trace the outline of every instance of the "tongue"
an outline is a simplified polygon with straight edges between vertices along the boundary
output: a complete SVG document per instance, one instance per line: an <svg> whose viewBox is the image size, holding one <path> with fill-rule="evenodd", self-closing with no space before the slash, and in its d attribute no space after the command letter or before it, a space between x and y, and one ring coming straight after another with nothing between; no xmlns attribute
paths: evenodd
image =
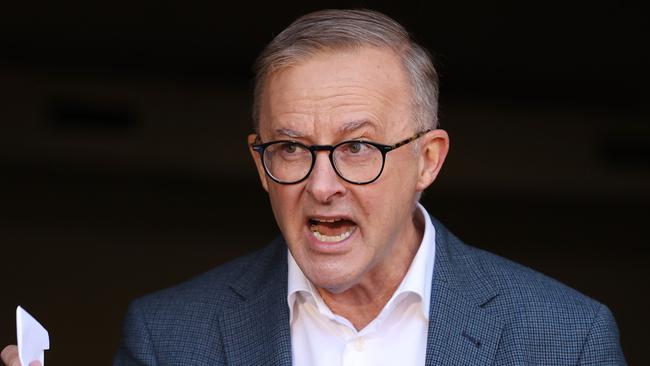
<svg viewBox="0 0 650 366"><path fill-rule="evenodd" d="M355 225L352 221L346 220L342 220L335 222L331 223L327 222L319 222L311 225L312 231L317 231L324 235L330 236L334 236L342 234L350 230Z"/></svg>

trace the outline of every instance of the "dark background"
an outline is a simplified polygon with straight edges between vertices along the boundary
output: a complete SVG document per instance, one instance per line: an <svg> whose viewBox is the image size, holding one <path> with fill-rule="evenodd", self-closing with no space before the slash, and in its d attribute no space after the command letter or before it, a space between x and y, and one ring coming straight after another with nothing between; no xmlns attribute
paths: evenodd
<svg viewBox="0 0 650 366"><path fill-rule="evenodd" d="M0 238L1 247L0 344L15 343L14 309L20 303L50 330L52 350L47 355L48 365L109 364L119 341L122 316L130 299L186 279L234 257L265 245L277 232L265 193L259 185L244 142L250 127L251 64L262 46L299 14L325 7L370 7L386 12L407 26L434 54L442 78L441 121L452 137L452 148L443 174L422 200L427 208L465 241L533 267L609 305L619 322L624 350L631 364L647 363L649 252L650 146L647 75L647 14L635 3L624 1L554 2L454 1L344 2L220 3L116 0L6 3L0 12Z"/></svg>

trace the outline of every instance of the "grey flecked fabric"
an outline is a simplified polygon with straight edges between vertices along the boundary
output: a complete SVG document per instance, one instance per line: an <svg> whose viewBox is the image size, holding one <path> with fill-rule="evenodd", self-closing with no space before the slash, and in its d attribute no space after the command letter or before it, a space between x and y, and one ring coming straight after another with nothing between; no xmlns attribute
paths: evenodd
<svg viewBox="0 0 650 366"><path fill-rule="evenodd" d="M433 220L436 231L436 252L426 361L426 365L625 365L616 324L610 311L603 305L537 272L497 256L464 244L450 233L437 221ZM178 286L133 301L125 318L123 340L114 360L114 366L161 365L291 365L291 351L288 307L286 302L287 282L286 245L279 237L264 249L224 265Z"/></svg>

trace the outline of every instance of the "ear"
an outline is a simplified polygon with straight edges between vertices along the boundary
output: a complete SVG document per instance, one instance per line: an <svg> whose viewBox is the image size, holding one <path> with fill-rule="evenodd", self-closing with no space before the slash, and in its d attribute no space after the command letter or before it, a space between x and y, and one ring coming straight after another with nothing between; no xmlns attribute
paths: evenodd
<svg viewBox="0 0 650 366"><path fill-rule="evenodd" d="M261 162L260 154L254 150L253 150L252 146L255 142L257 138L258 134L250 134L247 138L248 145L249 151L255 163L261 183L264 190L268 192L268 177L266 176L262 161Z"/></svg>
<svg viewBox="0 0 650 366"><path fill-rule="evenodd" d="M449 148L449 137L446 131L439 129L435 129L420 138L419 163L418 179L416 189L420 192L425 190L436 178L441 169L447 155Z"/></svg>

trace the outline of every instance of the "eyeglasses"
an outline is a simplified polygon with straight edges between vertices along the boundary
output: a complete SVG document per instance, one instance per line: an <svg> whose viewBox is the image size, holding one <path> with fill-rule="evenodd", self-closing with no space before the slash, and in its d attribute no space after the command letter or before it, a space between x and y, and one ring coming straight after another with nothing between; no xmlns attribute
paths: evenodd
<svg viewBox="0 0 650 366"><path fill-rule="evenodd" d="M372 183L382 174L384 168L386 154L417 139L432 130L429 129L418 133L411 137L392 145L387 145L361 140L354 140L344 141L334 145L314 145L308 146L297 141L283 140L251 144L252 149L259 153L266 173L273 181L282 184L297 184L307 179L313 169L316 159L316 151L328 151L330 162L334 170L340 178L349 183L360 185Z"/></svg>

